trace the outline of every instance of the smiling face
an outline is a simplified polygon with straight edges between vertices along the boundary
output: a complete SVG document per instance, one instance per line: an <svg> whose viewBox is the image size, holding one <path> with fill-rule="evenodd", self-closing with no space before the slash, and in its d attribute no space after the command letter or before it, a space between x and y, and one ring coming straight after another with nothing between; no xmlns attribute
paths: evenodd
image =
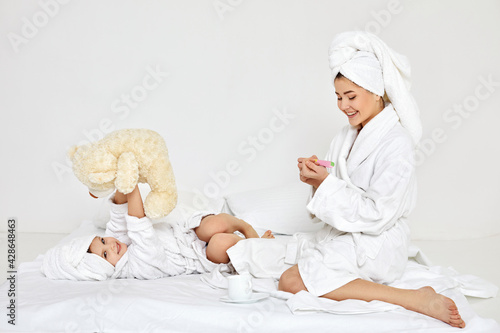
<svg viewBox="0 0 500 333"><path fill-rule="evenodd" d="M364 127L367 123L383 110L384 106L383 99L379 96L372 93L357 85L348 79L342 76L335 79L334 84L338 102L338 106L341 111L345 113L349 120L349 122L352 126L356 126L360 125Z"/></svg>
<svg viewBox="0 0 500 333"><path fill-rule="evenodd" d="M90 245L89 250L92 253L100 256L106 260L114 266L118 262L128 249L127 244L123 243L112 237L100 237L96 236L93 240Z"/></svg>

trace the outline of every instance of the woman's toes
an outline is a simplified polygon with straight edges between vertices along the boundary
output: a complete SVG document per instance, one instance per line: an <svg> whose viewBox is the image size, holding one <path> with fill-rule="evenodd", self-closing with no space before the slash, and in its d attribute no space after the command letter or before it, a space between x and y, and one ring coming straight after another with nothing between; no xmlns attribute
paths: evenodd
<svg viewBox="0 0 500 333"><path fill-rule="evenodd" d="M465 327L465 323L464 321L460 319L461 320L450 320L449 324L454 327L464 328Z"/></svg>

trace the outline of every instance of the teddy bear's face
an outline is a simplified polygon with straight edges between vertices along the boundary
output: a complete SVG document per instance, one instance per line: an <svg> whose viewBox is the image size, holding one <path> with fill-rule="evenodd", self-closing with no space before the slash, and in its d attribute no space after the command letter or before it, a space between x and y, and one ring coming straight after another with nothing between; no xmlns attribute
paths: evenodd
<svg viewBox="0 0 500 333"><path fill-rule="evenodd" d="M116 177L117 163L117 158L113 155L105 150L93 144L89 145L78 147L72 158L74 172L78 179L88 187L91 194L97 197L103 197L113 192L115 188L114 182Z"/></svg>

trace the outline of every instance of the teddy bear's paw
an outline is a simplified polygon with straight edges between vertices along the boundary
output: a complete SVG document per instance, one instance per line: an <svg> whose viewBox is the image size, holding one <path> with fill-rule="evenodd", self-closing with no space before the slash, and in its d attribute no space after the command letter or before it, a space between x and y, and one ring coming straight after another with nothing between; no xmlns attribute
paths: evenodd
<svg viewBox="0 0 500 333"><path fill-rule="evenodd" d="M115 185L118 190L123 194L127 194L133 191L138 182L139 178L138 162L137 161L134 154L130 152L126 152L121 154L119 158L118 157Z"/></svg>
<svg viewBox="0 0 500 333"><path fill-rule="evenodd" d="M144 206L146 215L151 219L158 219L166 216L175 208L177 200L177 196L167 192L157 192L153 191L148 194L145 201Z"/></svg>

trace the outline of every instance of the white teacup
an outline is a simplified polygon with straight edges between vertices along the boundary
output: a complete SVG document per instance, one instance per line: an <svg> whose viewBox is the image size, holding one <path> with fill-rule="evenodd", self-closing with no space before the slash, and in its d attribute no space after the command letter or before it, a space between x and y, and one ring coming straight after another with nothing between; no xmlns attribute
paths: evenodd
<svg viewBox="0 0 500 333"><path fill-rule="evenodd" d="M242 301L250 299L252 295L252 279L250 274L244 274L240 275L232 275L227 277L228 281L228 295L229 299L236 301Z"/></svg>

